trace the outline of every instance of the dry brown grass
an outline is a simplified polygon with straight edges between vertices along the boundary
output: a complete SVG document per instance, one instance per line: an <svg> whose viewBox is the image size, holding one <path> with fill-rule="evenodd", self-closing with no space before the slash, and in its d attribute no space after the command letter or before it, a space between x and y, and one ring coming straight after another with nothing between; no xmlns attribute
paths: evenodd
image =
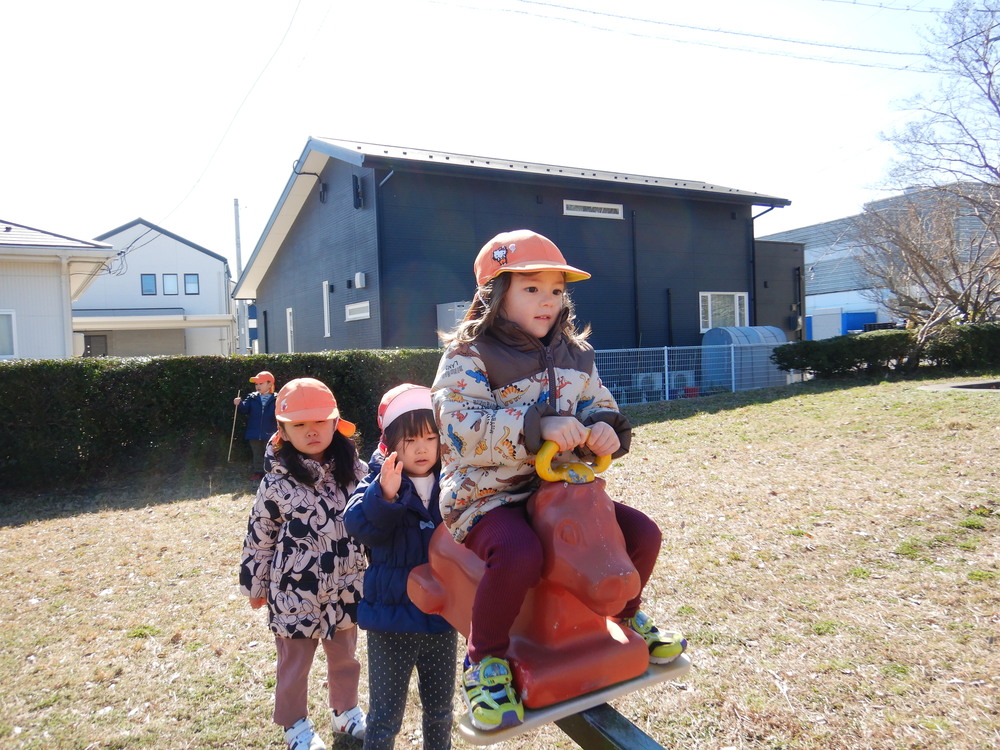
<svg viewBox="0 0 1000 750"><path fill-rule="evenodd" d="M606 473L611 493L660 520L665 540L660 563L647 592L647 608L658 621L686 631L694 664L684 683L640 691L614 703L618 710L667 748L994 748L1000 744L1000 582L998 461L1000 442L1000 393L925 392L916 382L849 387L810 385L656 405L629 411L638 423L632 453ZM283 747L270 722L274 649L260 612L251 611L236 589L236 566L251 494L233 473L209 477L152 479L144 486L102 488L80 496L15 499L0 507L0 746L23 748L220 748ZM508 750L576 747L556 726L496 746ZM415 694L397 747L421 747ZM314 711L326 728L317 675Z"/></svg>

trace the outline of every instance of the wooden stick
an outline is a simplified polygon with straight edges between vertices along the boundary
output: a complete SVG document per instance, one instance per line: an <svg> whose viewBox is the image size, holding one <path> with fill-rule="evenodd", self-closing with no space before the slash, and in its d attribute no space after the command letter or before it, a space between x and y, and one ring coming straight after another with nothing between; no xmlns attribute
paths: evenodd
<svg viewBox="0 0 1000 750"><path fill-rule="evenodd" d="M231 460L232 446L235 435L235 429L236 417L238 410L238 403L234 407L234 411L232 428L231 437L229 448L229 453L227 459L227 463ZM236 398L240 398L241 391L238 391Z"/></svg>

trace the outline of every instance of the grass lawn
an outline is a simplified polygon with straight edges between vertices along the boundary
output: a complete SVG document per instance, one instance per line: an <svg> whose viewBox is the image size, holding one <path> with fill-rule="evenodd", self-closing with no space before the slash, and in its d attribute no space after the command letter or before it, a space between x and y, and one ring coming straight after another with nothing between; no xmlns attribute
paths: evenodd
<svg viewBox="0 0 1000 750"><path fill-rule="evenodd" d="M694 666L683 682L640 691L615 702L615 708L666 748L996 748L1000 742L1000 391L934 391L921 388L938 380L861 385L816 383L629 408L636 426L632 452L605 472L611 495L656 517L665 533L661 557L643 606L659 623L686 632ZM270 723L275 649L261 611L252 611L237 589L237 564L252 493L243 472L230 467L210 474L188 472L136 479L79 493L5 498L0 511L0 747L15 748L282 748L281 733ZM557 727L550 726L497 746L508 750L576 747ZM414 686L398 748L421 748L418 702ZM319 668L314 669L313 717L328 732ZM367 679L362 678L362 706L367 705ZM335 747L361 747L343 739Z"/></svg>

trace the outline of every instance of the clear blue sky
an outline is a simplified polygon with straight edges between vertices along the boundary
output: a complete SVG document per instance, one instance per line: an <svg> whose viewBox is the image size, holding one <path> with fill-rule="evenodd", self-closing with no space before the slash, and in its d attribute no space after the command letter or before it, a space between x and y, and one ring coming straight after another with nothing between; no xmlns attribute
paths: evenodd
<svg viewBox="0 0 1000 750"><path fill-rule="evenodd" d="M234 198L240 201L242 259L246 263L309 136L318 136L702 181L788 198L793 205L758 219L757 234L767 234L855 213L879 191L893 152L879 137L907 120L903 101L936 86L935 78L920 72L923 32L951 0L703 0L695 4L645 0L539 2L524 0L178 0L158 4L131 0L30 0L5 7L0 69L4 71L0 125L0 218L86 240L141 216L235 261Z"/></svg>

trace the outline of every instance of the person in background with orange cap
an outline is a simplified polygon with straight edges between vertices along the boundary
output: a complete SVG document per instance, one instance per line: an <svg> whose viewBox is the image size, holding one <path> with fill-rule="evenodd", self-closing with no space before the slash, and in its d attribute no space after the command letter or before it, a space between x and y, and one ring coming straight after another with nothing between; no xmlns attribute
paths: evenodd
<svg viewBox="0 0 1000 750"><path fill-rule="evenodd" d="M530 525L525 504L541 483L535 472L535 458L544 441L556 442L560 451L576 450L583 458L624 455L629 449L632 428L598 375L593 348L585 340L590 330L578 331L567 284L588 279L590 274L567 264L559 248L548 238L527 229L498 234L480 250L473 266L478 289L466 317L449 336L431 391L442 438L441 514L454 538L477 554L486 564L474 598L462 694L469 708L472 726L486 730L515 726L523 721L523 708L506 655L510 632L527 592L541 580L542 544ZM652 573L661 545L661 532L654 521L636 509L615 502L615 515L643 588ZM687 646L680 633L660 631L640 609L641 591L617 616L646 640L652 663L667 663L677 658Z"/></svg>
<svg viewBox="0 0 1000 750"><path fill-rule="evenodd" d="M240 414L248 415L245 437L251 448L253 472L251 481L258 482L263 478L265 446L277 429L275 417L275 377L268 371L261 371L249 381L255 384L255 391L242 398L237 397L232 401Z"/></svg>
<svg viewBox="0 0 1000 750"><path fill-rule="evenodd" d="M309 673L317 645L321 643L327 658L328 697L334 732L364 739L366 718L358 703L360 664L355 657L358 633L357 608L363 594L363 578L366 561L364 548L347 535L342 516L349 498L366 471L353 440L355 425L342 418L332 391L318 379L302 378L289 381L276 396L277 429L268 452L273 454L270 469L261 482L248 524L239 575L241 588L255 610L267 604L269 628L274 633L277 651L274 722L283 727L289 750L323 750L327 749L308 713L307 689Z"/></svg>
<svg viewBox="0 0 1000 750"><path fill-rule="evenodd" d="M364 750L392 750L402 725L412 671L416 668L421 703L424 750L448 750L451 746L458 634L442 616L422 612L407 595L407 580L411 569L428 561L428 549L433 532L441 522L439 500L440 440L428 387L406 383L389 390L380 401L377 416L382 438L369 463L369 473L356 488L345 515L346 530L369 549L372 559L366 574L365 594L358 613L359 626L367 631L369 710Z"/></svg>

